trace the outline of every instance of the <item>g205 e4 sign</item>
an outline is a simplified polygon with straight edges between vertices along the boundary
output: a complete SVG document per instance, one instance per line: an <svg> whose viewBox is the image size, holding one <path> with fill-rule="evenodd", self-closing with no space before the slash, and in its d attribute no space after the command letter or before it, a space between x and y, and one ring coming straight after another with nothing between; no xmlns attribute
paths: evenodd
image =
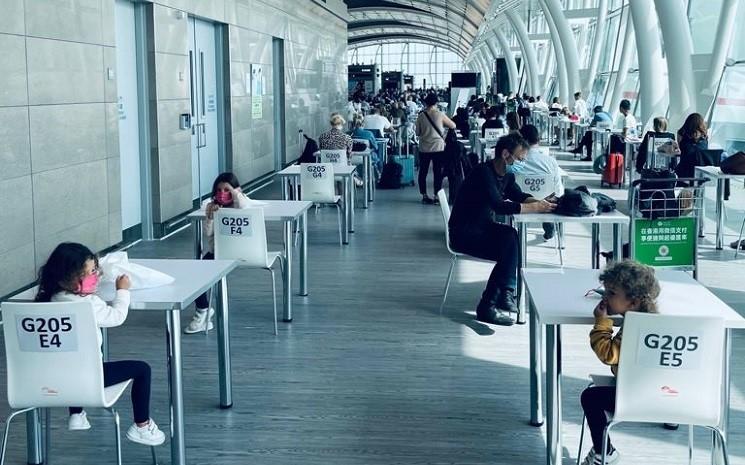
<svg viewBox="0 0 745 465"><path fill-rule="evenodd" d="M20 350L24 352L65 352L76 351L78 347L75 315L57 315L53 316L39 315L16 315L16 329Z"/></svg>

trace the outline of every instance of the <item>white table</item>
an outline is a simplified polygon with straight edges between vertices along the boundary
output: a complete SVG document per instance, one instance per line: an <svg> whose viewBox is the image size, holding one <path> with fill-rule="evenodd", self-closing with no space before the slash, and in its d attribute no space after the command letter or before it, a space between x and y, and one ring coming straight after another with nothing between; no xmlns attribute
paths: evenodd
<svg viewBox="0 0 745 465"><path fill-rule="evenodd" d="M622 251L622 241L621 226L629 226L630 218L617 210L611 212L598 214L594 216L576 217L547 213L537 213L517 214L512 216L512 221L517 223L520 246L519 264L518 269L522 269L527 263L527 223L558 223L557 234L562 235L564 223L582 224L591 224L591 261L593 269L600 269L600 224L611 224L613 229L613 253L614 259L621 259ZM521 303L517 321L520 325L525 323L525 300L521 299ZM523 297L523 288L522 275L518 273L517 296Z"/></svg>
<svg viewBox="0 0 745 465"><path fill-rule="evenodd" d="M364 186L363 201L363 208L366 209L369 207L369 202L372 201L372 194L374 187L374 180L372 164L372 154L370 150L362 152L352 152L350 156L350 163L355 166L363 166L363 182Z"/></svg>
<svg viewBox="0 0 745 465"><path fill-rule="evenodd" d="M572 125L574 129L574 144L575 148L579 147L582 139L586 131L589 127L588 123L577 122L573 122Z"/></svg>
<svg viewBox="0 0 745 465"><path fill-rule="evenodd" d="M560 150L565 151L567 150L568 142L568 132L572 122L567 118L558 118L559 138L559 146Z"/></svg>
<svg viewBox="0 0 745 465"><path fill-rule="evenodd" d="M745 180L745 175L728 174L724 174L719 167L709 166L697 166L695 169L696 177L701 176L710 179L716 180L716 237L715 242L717 251L723 249L723 228L724 199L725 181L728 179L740 180L741 181ZM702 201L702 208L699 209L699 236L703 237L703 230L704 210Z"/></svg>
<svg viewBox="0 0 745 465"><path fill-rule="evenodd" d="M286 264L284 268L283 285L283 321L292 322L292 272L293 256L292 252L293 236L293 222L300 219L302 235L300 246L299 266L300 270L300 296L308 296L307 247L307 211L312 205L311 201L271 200L261 200L266 221L280 221L284 223L283 233L284 239L284 251L286 259ZM204 209L189 213L188 217L192 222L194 236L195 258L201 258L202 229L201 222L206 216Z"/></svg>
<svg viewBox="0 0 745 465"><path fill-rule="evenodd" d="M349 244L349 233L354 233L354 203L355 189L352 182L355 166L349 165L334 165L334 177L342 180L343 194L342 192L344 214L343 237L343 244ZM282 187L283 199L287 201L290 197L289 192L289 187L285 181L285 178L292 183L295 196L298 199L298 191L300 175L300 165L291 165L277 173L282 181Z"/></svg>
<svg viewBox="0 0 745 465"><path fill-rule="evenodd" d="M546 342L545 353L546 359L547 465L562 464L561 430L562 426L561 391L562 378L561 325L594 325L593 309L599 301L599 296L584 297L586 291L598 286L598 271L577 269L527 269L521 270L531 306L530 317L530 380L531 404L530 421L535 427L543 424L541 382L542 325L546 327ZM723 316L725 323L725 355L722 426L725 432L728 425L729 391L730 372L729 365L731 329L745 329L745 319L685 272L657 269L656 275L660 283L661 293L657 300L659 314Z"/></svg>
<svg viewBox="0 0 745 465"><path fill-rule="evenodd" d="M220 408L232 408L232 387L228 301L226 277L239 263L232 260L133 259L130 261L162 272L176 278L172 284L155 288L131 291L130 311L166 312L166 331L167 349L166 354L168 370L170 426L171 463L175 465L186 465L184 425L184 416L180 313L200 295L218 284L216 304ZM27 415L28 438L27 444L28 462L32 463L31 457L42 457L39 449L41 428L37 416ZM112 282L107 287L102 286L99 295L106 301L112 301L116 293ZM32 288L11 298L16 301L33 300L37 288ZM109 343L105 338L104 347Z"/></svg>

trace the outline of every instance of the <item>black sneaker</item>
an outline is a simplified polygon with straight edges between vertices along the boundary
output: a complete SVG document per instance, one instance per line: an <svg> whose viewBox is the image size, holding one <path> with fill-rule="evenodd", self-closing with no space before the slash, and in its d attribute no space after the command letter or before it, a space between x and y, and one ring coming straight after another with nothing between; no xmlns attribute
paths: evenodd
<svg viewBox="0 0 745 465"><path fill-rule="evenodd" d="M486 323L505 326L511 326L515 323L510 316L500 311L495 309L494 307L491 307L487 310L477 309L477 314L476 319L481 322Z"/></svg>
<svg viewBox="0 0 745 465"><path fill-rule="evenodd" d="M514 291L510 289L503 289L500 293L499 297L496 304L496 309L506 312L518 313L519 311L518 307L515 301Z"/></svg>
<svg viewBox="0 0 745 465"><path fill-rule="evenodd" d="M554 231L550 231L548 232L544 232L543 237L544 241L548 241L552 239L555 235L555 233Z"/></svg>
<svg viewBox="0 0 745 465"><path fill-rule="evenodd" d="M422 198L422 204L428 205L432 205L434 202L432 199L425 195Z"/></svg>

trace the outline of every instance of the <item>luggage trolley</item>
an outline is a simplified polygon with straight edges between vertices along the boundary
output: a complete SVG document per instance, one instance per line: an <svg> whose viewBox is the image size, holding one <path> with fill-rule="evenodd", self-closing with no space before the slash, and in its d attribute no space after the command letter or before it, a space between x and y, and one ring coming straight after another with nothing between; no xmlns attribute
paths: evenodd
<svg viewBox="0 0 745 465"><path fill-rule="evenodd" d="M692 271L694 279L698 279L698 243L697 236L699 217L699 211L703 205L703 184L707 182L707 178L672 178L650 179L632 180L629 190L630 219L629 228L629 256L641 263L654 267L662 267L686 271ZM685 190L689 194L680 194Z"/></svg>

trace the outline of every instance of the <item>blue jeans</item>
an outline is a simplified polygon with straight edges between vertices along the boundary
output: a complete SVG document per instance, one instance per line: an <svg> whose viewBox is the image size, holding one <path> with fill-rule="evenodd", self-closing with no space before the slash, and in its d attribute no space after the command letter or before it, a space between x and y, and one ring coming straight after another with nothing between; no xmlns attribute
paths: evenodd
<svg viewBox="0 0 745 465"><path fill-rule="evenodd" d="M461 230L451 229L450 233L453 250L479 258L496 262L488 280L487 285L482 295L482 303L494 303L501 289L509 289L514 292L517 286L517 273L519 253L519 240L517 232L513 227L499 223L490 223L478 228L465 228Z"/></svg>

